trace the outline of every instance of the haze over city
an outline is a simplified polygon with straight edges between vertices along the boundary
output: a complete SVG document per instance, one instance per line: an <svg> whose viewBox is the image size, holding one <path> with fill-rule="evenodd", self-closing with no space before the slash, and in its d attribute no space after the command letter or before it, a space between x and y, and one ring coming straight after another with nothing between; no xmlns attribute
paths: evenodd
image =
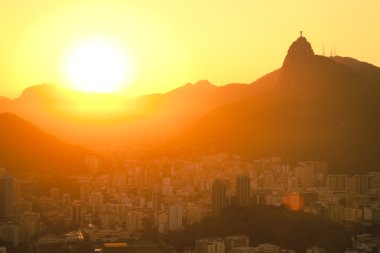
<svg viewBox="0 0 380 253"><path fill-rule="evenodd" d="M24 1L0 3L0 56L0 253L303 253L380 253L380 61L378 31L380 3L373 1L320 1L315 3L299 1L206 1L63 1Z"/></svg>

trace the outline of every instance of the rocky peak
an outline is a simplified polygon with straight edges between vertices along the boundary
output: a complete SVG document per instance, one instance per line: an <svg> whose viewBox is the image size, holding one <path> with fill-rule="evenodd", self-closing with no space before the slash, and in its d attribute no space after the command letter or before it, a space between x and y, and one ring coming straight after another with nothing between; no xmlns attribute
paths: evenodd
<svg viewBox="0 0 380 253"><path fill-rule="evenodd" d="M283 67L287 68L287 67L301 64L306 60L307 60L313 56L314 56L314 53L310 43L308 42L306 38L301 35L297 40L293 42L289 48L283 64Z"/></svg>

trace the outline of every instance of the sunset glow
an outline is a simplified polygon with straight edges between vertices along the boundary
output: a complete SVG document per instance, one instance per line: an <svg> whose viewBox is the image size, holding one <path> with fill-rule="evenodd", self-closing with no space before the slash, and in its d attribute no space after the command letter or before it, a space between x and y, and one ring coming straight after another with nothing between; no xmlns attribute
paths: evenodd
<svg viewBox="0 0 380 253"><path fill-rule="evenodd" d="M55 1L39 0L37 1L3 1L0 10L0 23L7 24L0 27L1 40L0 59L2 95L15 98L28 86L43 83L50 83L66 87L74 79L77 88L87 90L90 83L95 82L85 77L82 69L80 76L73 73L69 76L62 74L62 55L76 58L69 51L85 41L101 37L118 43L116 51L123 50L127 62L131 56L134 69L133 80L126 73L123 92L130 96L169 91L186 83L206 79L217 86L233 82L250 83L268 72L280 67L288 44L292 42L300 30L304 30L304 34L313 45L316 54L321 54L324 47L327 55L335 45L338 55L348 55L379 66L378 48L380 38L377 34L379 1L358 1L333 2L325 0L320 1L316 4L305 1L235 1L222 4L220 1L122 1L116 0L82 1ZM111 88L103 86L95 90L116 90L114 83Z"/></svg>
<svg viewBox="0 0 380 253"><path fill-rule="evenodd" d="M379 20L380 1L366 0L359 1L243 0L230 1L128 0L22 0L4 1L0 5L0 146L0 253L60 253L128 252L171 253L246 253L269 252L294 253L380 252L380 50Z"/></svg>
<svg viewBox="0 0 380 253"><path fill-rule="evenodd" d="M131 75L131 65L123 52L115 45L105 40L101 40L93 40L85 41L75 46L73 50L69 54L64 64L65 73L72 89L88 92L97 92L101 93L106 92L116 92L122 89L122 85L126 83Z"/></svg>

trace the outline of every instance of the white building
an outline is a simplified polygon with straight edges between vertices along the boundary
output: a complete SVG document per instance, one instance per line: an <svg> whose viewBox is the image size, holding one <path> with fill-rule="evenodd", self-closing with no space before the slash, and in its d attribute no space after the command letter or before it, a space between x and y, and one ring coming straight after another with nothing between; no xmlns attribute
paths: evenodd
<svg viewBox="0 0 380 253"><path fill-rule="evenodd" d="M219 238L204 238L196 240L196 253L226 253L225 248L225 244L223 239Z"/></svg>

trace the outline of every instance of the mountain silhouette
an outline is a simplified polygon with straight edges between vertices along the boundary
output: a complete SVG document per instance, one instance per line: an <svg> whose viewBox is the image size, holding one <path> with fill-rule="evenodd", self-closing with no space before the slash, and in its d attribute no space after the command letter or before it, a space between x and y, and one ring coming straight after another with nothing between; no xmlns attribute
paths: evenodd
<svg viewBox="0 0 380 253"><path fill-rule="evenodd" d="M18 115L36 125L45 131L68 142L88 146L114 144L118 145L167 143L176 147L183 152L195 152L224 151L241 154L248 159L255 159L267 156L279 156L296 159L327 160L336 171L343 171L348 168L353 172L376 169L375 165L379 162L380 140L378 133L380 126L380 68L348 57L327 57L316 55L307 39L301 36L292 43L285 57L282 67L249 84L234 83L221 86L215 86L205 79L194 84L189 83L164 94L153 94L132 98L109 94L91 94L65 90L52 85L44 84L31 87L25 90L19 98L12 100L0 98L0 112L8 112ZM79 108L89 101L91 105L100 105L100 111ZM118 111L107 110L108 101L118 101Z"/></svg>
<svg viewBox="0 0 380 253"><path fill-rule="evenodd" d="M277 78L278 72L273 72L251 84L244 84L234 83L219 87L212 84L205 79L194 84L189 83L164 94L155 94L145 95L135 98L130 98L109 94L91 94L67 90L50 84L43 84L30 87L24 90L20 97L13 100L0 101L0 112L7 112L15 114L38 126L45 131L71 143L88 146L96 146L110 144L150 143L170 139L190 125L194 123L208 113L221 106L235 102L262 92L268 88L263 86L264 82L268 87L272 82L268 80ZM117 112L105 110L99 112L98 110L78 111L77 106L87 102L98 105L106 105L110 101L119 101Z"/></svg>
<svg viewBox="0 0 380 253"><path fill-rule="evenodd" d="M371 83L374 84L376 89L380 89L380 68L368 63L360 61L357 60L349 57L345 57L335 56L331 58L335 61L335 62L343 64L350 68L352 70L361 75L365 78Z"/></svg>
<svg viewBox="0 0 380 253"><path fill-rule="evenodd" d="M85 171L84 164L84 159L92 153L80 147L69 145L46 133L30 123L12 114L6 113L0 113L0 167L4 167L8 171L15 174L24 173L40 173L54 175L71 175L83 173Z"/></svg>
<svg viewBox="0 0 380 253"><path fill-rule="evenodd" d="M380 138L378 134L380 127L380 96L378 79L380 75L376 67L362 63L336 57L331 58L315 55L310 44L305 37L299 37L290 47L280 70L278 80L272 89L268 88L266 92L232 104L221 107L212 112L182 133L176 138L176 142L182 149L227 151L241 154L250 159L255 159L267 156L280 156L289 158L313 160L327 160L332 166L334 171L343 171L348 168L353 172L357 172L374 169L380 160L378 154L380 150Z"/></svg>

